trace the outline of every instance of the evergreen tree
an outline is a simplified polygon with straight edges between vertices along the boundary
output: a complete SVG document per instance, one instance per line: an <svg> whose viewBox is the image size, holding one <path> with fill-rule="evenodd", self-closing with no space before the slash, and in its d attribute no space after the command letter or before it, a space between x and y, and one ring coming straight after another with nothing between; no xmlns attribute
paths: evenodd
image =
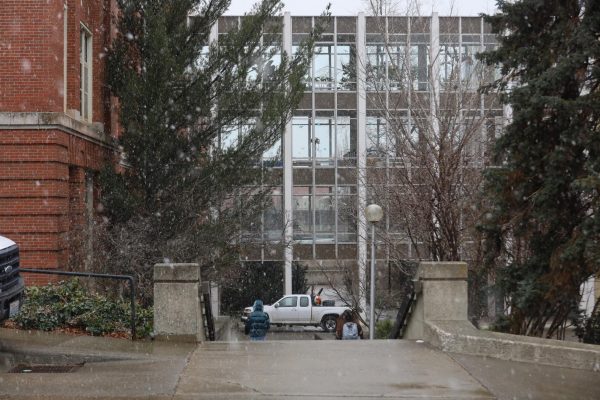
<svg viewBox="0 0 600 400"><path fill-rule="evenodd" d="M118 31L108 57L108 80L112 93L119 98L121 131L118 143L122 150L124 169L121 174L110 167L102 173L102 199L109 222L107 234L111 267L120 271L136 273L141 281L148 283L152 265L165 259L177 262L199 262L204 265L225 265L237 259L236 240L241 230L254 230L260 219L260 212L270 200L269 171L262 162L264 153L279 143L285 126L304 91L302 78L310 64L316 31L292 57L281 51L281 25L273 18L282 8L280 0L263 0L235 26L227 26L227 34L219 34L218 43L211 43L209 36L212 27L229 6L231 0L119 0Z"/></svg>
<svg viewBox="0 0 600 400"><path fill-rule="evenodd" d="M512 119L494 148L495 167L488 170L486 193L489 207L480 224L486 236L486 265L492 269L510 308L508 319L509 330L514 333L538 336L559 336L566 321L579 304L581 284L599 270L600 217L599 213L600 161L600 2L592 0L524 0L520 1L498 1L499 14L486 17L499 37L498 49L485 53L483 58L487 63L501 65L501 77L494 85L502 94L503 101L513 107Z"/></svg>

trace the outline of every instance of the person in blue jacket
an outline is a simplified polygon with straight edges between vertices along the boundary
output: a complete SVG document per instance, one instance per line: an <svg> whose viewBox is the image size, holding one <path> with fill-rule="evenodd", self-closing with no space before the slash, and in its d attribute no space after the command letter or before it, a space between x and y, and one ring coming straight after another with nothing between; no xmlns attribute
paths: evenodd
<svg viewBox="0 0 600 400"><path fill-rule="evenodd" d="M250 335L251 340L255 341L259 341L264 340L267 332L270 327L270 323L268 315L263 311L263 302L260 300L255 300L253 307L253 312L249 316L246 322L245 329L245 333Z"/></svg>

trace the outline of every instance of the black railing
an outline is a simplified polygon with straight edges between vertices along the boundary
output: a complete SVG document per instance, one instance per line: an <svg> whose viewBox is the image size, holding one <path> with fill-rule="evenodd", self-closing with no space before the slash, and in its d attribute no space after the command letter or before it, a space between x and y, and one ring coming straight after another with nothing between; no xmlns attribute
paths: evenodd
<svg viewBox="0 0 600 400"><path fill-rule="evenodd" d="M216 341L215 333L215 329L214 320L212 313L210 295L209 293L202 293L203 299L205 323L207 337L209 341Z"/></svg>
<svg viewBox="0 0 600 400"><path fill-rule="evenodd" d="M412 306L416 298L416 294L413 281L408 280L405 287L404 295L401 302L396 318L395 322L389 335L387 339L396 339L401 338L404 334L404 328L407 322L408 317Z"/></svg>
<svg viewBox="0 0 600 400"><path fill-rule="evenodd" d="M101 274L97 273L79 272L64 271L40 269L23 268L19 268L20 272L40 274L70 276L74 276L92 278L112 279L117 280L128 280L130 287L131 317L131 339L135 341L136 333L135 293L135 279L133 276L125 275Z"/></svg>

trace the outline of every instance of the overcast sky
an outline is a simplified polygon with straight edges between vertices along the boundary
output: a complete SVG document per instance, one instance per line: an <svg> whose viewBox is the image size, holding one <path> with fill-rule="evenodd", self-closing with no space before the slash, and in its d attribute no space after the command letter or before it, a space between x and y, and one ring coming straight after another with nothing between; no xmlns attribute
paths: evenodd
<svg viewBox="0 0 600 400"><path fill-rule="evenodd" d="M495 9L496 0L419 0L420 8L420 15L429 15L433 12L438 12L440 16L450 15L455 16L464 16L479 15L479 13L493 13ZM356 15L358 12L367 10L368 0L284 0L285 6L284 11L289 11L293 15L316 15L320 14L328 3L332 4L332 15ZM255 0L233 0L229 11L225 14L234 15L240 15L249 11ZM398 9L405 11L407 2L413 3L416 1L406 0L391 0L396 3Z"/></svg>

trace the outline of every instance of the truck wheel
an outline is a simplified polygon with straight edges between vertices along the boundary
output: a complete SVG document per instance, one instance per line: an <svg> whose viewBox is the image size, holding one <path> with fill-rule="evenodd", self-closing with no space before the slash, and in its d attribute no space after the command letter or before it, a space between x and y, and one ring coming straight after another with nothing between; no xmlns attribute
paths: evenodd
<svg viewBox="0 0 600 400"><path fill-rule="evenodd" d="M334 332L336 328L336 317L331 315L327 316L325 316L322 320L321 325L322 329L326 332Z"/></svg>

